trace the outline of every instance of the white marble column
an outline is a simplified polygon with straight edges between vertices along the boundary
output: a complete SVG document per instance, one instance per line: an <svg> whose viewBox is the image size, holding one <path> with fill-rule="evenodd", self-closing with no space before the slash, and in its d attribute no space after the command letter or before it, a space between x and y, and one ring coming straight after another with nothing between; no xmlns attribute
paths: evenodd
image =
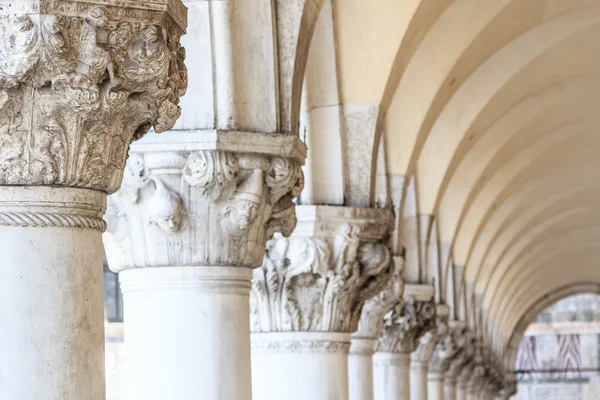
<svg viewBox="0 0 600 400"><path fill-rule="evenodd" d="M473 368L469 365L466 365L459 376L456 381L456 393L455 400L468 400L467 388L471 373Z"/></svg>
<svg viewBox="0 0 600 400"><path fill-rule="evenodd" d="M376 343L376 339L360 338L352 338L351 343L350 352L348 360L349 400L373 400L374 393L373 374L373 356Z"/></svg>
<svg viewBox="0 0 600 400"><path fill-rule="evenodd" d="M448 320L450 310L448 306L444 305L437 305L437 342L433 354L429 363L428 376L428 400L445 400L445 378L450 366L451 361L462 351L462 345L464 344L463 331L462 327L450 327ZM452 400L454 397L454 391L451 396Z"/></svg>
<svg viewBox="0 0 600 400"><path fill-rule="evenodd" d="M234 400L251 399L249 300L253 266L260 265L264 252L263 244L274 231L290 233L295 223L293 198L299 194L303 183L301 169L304 147L296 136L286 135L277 140L255 132L253 136L256 146L267 153L239 153L223 150L186 151L190 144L173 142L169 135L148 137L132 146L121 191L109 198L109 232L104 239L109 266L119 273L124 298L125 344L127 351L125 392L128 400L190 399ZM227 134L234 141L228 145L237 148L251 134L241 134L237 137ZM216 146L205 142L194 146Z"/></svg>
<svg viewBox="0 0 600 400"><path fill-rule="evenodd" d="M253 400L277 400L283 397L292 400L308 399L315 400L348 400L348 356L351 332L356 331L364 302L385 288L394 271L389 249L383 241L391 229L393 218L388 210L319 206L298 206L298 226L290 239L278 237L268 242L263 266L255 271L251 296Z"/></svg>
<svg viewBox="0 0 600 400"><path fill-rule="evenodd" d="M384 317L391 309L401 301L404 288L402 276L404 261L401 257L393 256L393 263L394 273L385 289L365 302L360 317L357 331L352 334L349 362L349 400L373 400L374 394L374 386L373 357L376 343L382 332Z"/></svg>
<svg viewBox="0 0 600 400"><path fill-rule="evenodd" d="M129 2L111 1L16 1L0 0L0 40L4 45L0 57L0 209L0 268L2 275L0 282L0 399L71 400L105 400L102 251L101 234L106 226L102 219L106 206L106 195L118 189L123 172L127 148L132 139L141 137L152 127L158 131L170 129L179 115L178 98L186 89L185 72L179 40L185 29L186 14L177 0L167 7L159 3L149 4L142 9ZM151 48L154 55L140 56L145 48ZM148 69L154 73L139 73Z"/></svg>
<svg viewBox="0 0 600 400"><path fill-rule="evenodd" d="M394 307L393 311L387 315L384 323L383 334L378 342L374 359L374 400L410 400L410 375L411 353L417 349L418 342L422 335L434 328L436 311L435 305L432 301L433 295L433 287L428 285L405 285L404 296L404 301Z"/></svg>
<svg viewBox="0 0 600 400"><path fill-rule="evenodd" d="M437 339L437 333L435 329L428 331L419 339L417 349L411 354L410 375L410 400L428 400L428 379L429 363L433 355Z"/></svg>
<svg viewBox="0 0 600 400"><path fill-rule="evenodd" d="M295 200L305 184L301 168L306 156L306 147L299 138L300 98L309 45L322 1L300 0L291 5L284 2L226 1L188 1L191 25L187 40L189 44L190 89L182 101L183 114L177 125L166 135L150 135L132 147L123 189L109 200L109 233L104 238L109 267L120 274L124 294L125 344L127 351L127 400L198 400L242 400L251 398L250 323L249 298L253 268L261 266L267 241L276 232L290 235L296 223Z"/></svg>

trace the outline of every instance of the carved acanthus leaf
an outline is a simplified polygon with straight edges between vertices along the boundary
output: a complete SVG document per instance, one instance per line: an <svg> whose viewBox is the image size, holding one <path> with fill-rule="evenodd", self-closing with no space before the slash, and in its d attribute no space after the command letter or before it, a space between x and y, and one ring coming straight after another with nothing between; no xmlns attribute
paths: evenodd
<svg viewBox="0 0 600 400"><path fill-rule="evenodd" d="M409 354L416 350L419 338L428 331L434 328L436 313L435 305L433 301L418 301L413 298L411 298L406 301L398 305L384 317L384 323L383 334L377 344L376 350L380 352L401 353Z"/></svg>
<svg viewBox="0 0 600 400"><path fill-rule="evenodd" d="M278 237L268 242L266 255L262 268L255 270L251 298L252 332L312 331L351 332L356 330L361 310L366 296L372 295L373 291L380 290L387 281L391 270L389 250L385 244L369 242L361 243L358 226L344 225L332 243L316 238L293 237L289 239Z"/></svg>
<svg viewBox="0 0 600 400"><path fill-rule="evenodd" d="M360 338L369 338L376 339L380 337L382 333L384 315L388 313L392 308L402 301L402 296L404 288L404 283L402 275L403 269L401 262L397 262L392 259L391 264L391 268L392 276L385 288L370 298L366 300L361 312L357 331L353 335L353 337Z"/></svg>

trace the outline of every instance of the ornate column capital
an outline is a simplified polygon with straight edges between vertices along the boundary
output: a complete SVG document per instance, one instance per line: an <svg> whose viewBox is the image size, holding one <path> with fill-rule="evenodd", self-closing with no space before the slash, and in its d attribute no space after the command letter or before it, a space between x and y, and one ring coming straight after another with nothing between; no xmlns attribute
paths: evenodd
<svg viewBox="0 0 600 400"><path fill-rule="evenodd" d="M438 309L437 329L438 337L434 351L429 364L429 371L433 374L445 375L450 367L451 362L462 350L462 346L464 343L464 338L461 336L465 334L462 329L451 329L448 322L448 316L441 316Z"/></svg>
<svg viewBox="0 0 600 400"><path fill-rule="evenodd" d="M382 336L379 340L376 347L376 351L380 352L397 353L411 353L417 349L420 337L435 327L436 309L432 294L428 288L434 289L427 285L405 285L404 300L393 308L384 318L384 324Z"/></svg>
<svg viewBox="0 0 600 400"><path fill-rule="evenodd" d="M392 227L393 216L389 210L320 206L298 206L298 227L290 239L278 236L268 242L262 267L254 271L253 288L251 294L251 328L253 333L265 332L343 332L350 333L356 331L364 302L382 290L392 276L393 266L389 249L384 241Z"/></svg>
<svg viewBox="0 0 600 400"><path fill-rule="evenodd" d="M392 259L392 265L393 273L391 278L383 290L367 300L362 309L357 331L351 335L353 339L378 339L381 335L383 327L384 317L393 307L402 301L402 296L404 289L404 282L402 277L404 262L403 257L394 256Z"/></svg>
<svg viewBox="0 0 600 400"><path fill-rule="evenodd" d="M463 326L459 326L451 329L457 348L453 356L449 359L448 369L446 373L446 379L453 381L464 378L465 379L468 377L473 366L471 365L476 349L476 338L468 329Z"/></svg>
<svg viewBox="0 0 600 400"><path fill-rule="evenodd" d="M214 141L197 142L173 141L152 134L132 146L121 190L109 198L107 215L108 231L105 240L110 267L116 272L130 268L168 266L235 266L258 267L263 259L265 241L276 232L291 233L296 223L294 198L300 194L304 184L301 166L303 155L294 150L304 147L296 136L287 136L272 140L283 145L279 148L260 146L268 142L263 134L254 134L256 148L244 144L249 138L240 133L225 135L230 141L216 139L224 137L217 134Z"/></svg>
<svg viewBox="0 0 600 400"><path fill-rule="evenodd" d="M180 37L185 32L186 9L179 0L146 2L142 8L133 1L126 2L113 0L97 1L66 0L62 1L44 0L22 1L0 0L0 149L0 185L69 187L91 189L112 193L119 188L129 144L154 128L158 133L170 129L180 115L178 103L187 86L187 72L184 65L185 51L180 45Z"/></svg>

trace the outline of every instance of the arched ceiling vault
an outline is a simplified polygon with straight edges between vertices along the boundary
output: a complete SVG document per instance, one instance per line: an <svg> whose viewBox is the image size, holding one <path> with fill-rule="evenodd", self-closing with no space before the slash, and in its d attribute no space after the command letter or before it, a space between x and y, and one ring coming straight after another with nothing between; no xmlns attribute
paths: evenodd
<svg viewBox="0 0 600 400"><path fill-rule="evenodd" d="M596 0L412 0L399 2L394 0L332 0L339 67L340 101L345 104L377 104L384 110L379 134L384 134L387 173L404 177L403 197L410 183L416 188L414 215L432 215L439 231L439 242L450 259L441 264L456 266L455 299L464 299L465 310L477 310L473 321L498 352L510 354L512 342L541 299L552 299L571 290L589 289L585 282L600 283L600 189L600 167L600 53L597 49L600 32L600 3Z"/></svg>

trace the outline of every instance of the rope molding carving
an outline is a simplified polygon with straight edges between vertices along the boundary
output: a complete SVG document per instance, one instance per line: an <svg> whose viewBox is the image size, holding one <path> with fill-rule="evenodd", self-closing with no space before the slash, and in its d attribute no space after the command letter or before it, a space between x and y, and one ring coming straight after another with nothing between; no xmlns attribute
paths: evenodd
<svg viewBox="0 0 600 400"><path fill-rule="evenodd" d="M20 212L0 211L0 226L27 227L51 227L78 228L96 230L103 232L106 230L106 223L102 218L62 213L46 212Z"/></svg>

